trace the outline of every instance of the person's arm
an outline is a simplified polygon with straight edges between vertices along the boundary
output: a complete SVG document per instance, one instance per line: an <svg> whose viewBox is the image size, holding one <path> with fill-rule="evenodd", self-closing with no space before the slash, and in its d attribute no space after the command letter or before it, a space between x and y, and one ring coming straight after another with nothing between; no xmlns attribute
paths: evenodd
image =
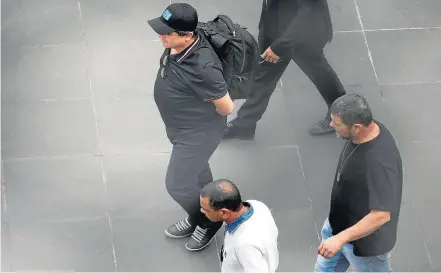
<svg viewBox="0 0 441 273"><path fill-rule="evenodd" d="M247 246L241 246L236 250L236 254L239 262L242 266L245 272L254 273L265 272L265 273L269 272L269 266L267 261L262 252L257 248L248 244Z"/></svg>
<svg viewBox="0 0 441 273"><path fill-rule="evenodd" d="M230 115L234 110L234 105L228 92L224 96L218 99L212 100L212 101L216 108L216 111L221 115Z"/></svg>
<svg viewBox="0 0 441 273"><path fill-rule="evenodd" d="M216 108L217 112L222 115L228 115L232 113L234 109L234 105L232 101L228 92L228 87L223 76L222 69L212 63L208 63L200 66L200 70L194 73L194 77L192 85L194 90L204 101L213 103Z"/></svg>
<svg viewBox="0 0 441 273"><path fill-rule="evenodd" d="M286 52L293 48L296 43L301 43L304 38L308 35L308 29L309 25L304 24L310 21L313 13L314 5L316 5L319 0L307 0L301 2L297 13L290 24L286 29L281 36L276 39L270 46L271 50L278 56L282 56L284 52Z"/></svg>

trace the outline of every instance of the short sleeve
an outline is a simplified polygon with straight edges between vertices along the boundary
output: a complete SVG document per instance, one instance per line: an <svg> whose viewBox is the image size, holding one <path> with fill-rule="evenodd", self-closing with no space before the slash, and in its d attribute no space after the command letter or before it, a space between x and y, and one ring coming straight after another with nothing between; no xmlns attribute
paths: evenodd
<svg viewBox="0 0 441 273"><path fill-rule="evenodd" d="M401 181L400 180L399 172L394 168L392 164L388 163L382 158L377 157L367 161L366 168L367 183L369 192L369 204L370 210L393 212L399 201L400 194L399 190Z"/></svg>
<svg viewBox="0 0 441 273"><path fill-rule="evenodd" d="M204 101L210 101L215 100L221 98L227 94L228 90L227 84L224 79L222 69L213 63L211 62L206 64L201 65L194 74L190 84L193 91L197 93Z"/></svg>
<svg viewBox="0 0 441 273"><path fill-rule="evenodd" d="M267 261L262 252L257 248L251 245L247 246L241 246L236 250L236 254L240 264L242 265L244 272L254 273L263 272L269 272L269 266Z"/></svg>

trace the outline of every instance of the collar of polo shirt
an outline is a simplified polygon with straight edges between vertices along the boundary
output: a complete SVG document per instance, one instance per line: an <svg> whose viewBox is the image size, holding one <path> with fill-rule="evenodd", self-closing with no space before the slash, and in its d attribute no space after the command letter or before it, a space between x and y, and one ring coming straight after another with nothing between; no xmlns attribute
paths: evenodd
<svg viewBox="0 0 441 273"><path fill-rule="evenodd" d="M252 205L246 202L243 203L248 206L249 206L249 209L235 220L230 224L229 223L226 227L226 229L229 233L233 233L241 224L247 220L253 215L254 211Z"/></svg>

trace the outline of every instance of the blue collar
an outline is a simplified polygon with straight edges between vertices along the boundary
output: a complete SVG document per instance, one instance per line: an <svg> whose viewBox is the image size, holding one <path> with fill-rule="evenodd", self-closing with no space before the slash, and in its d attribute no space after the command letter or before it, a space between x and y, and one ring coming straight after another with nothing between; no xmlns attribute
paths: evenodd
<svg viewBox="0 0 441 273"><path fill-rule="evenodd" d="M241 224L247 220L253 215L254 211L254 210L250 203L244 202L244 206L245 205L249 206L249 209L235 220L230 224L227 224L226 229L229 233L233 233Z"/></svg>

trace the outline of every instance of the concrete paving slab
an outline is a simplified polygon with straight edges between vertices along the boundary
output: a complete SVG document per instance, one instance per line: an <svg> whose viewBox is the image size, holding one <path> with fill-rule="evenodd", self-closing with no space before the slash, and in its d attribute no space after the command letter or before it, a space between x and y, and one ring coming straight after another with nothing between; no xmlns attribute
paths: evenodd
<svg viewBox="0 0 441 273"><path fill-rule="evenodd" d="M147 94L153 94L153 88L161 56L164 50L160 42L146 41L144 42L115 42L98 45L92 45L88 47L88 57L90 69L90 74L94 95L98 100L102 98L130 97L134 97Z"/></svg>
<svg viewBox="0 0 441 273"><path fill-rule="evenodd" d="M368 30L383 29L406 28L433 27L441 27L441 19L439 15L439 10L441 10L441 1L425 0L416 1L412 0L357 0L363 22L364 28Z"/></svg>
<svg viewBox="0 0 441 273"><path fill-rule="evenodd" d="M160 210L152 210L143 218L118 218L112 219L112 225L115 238L115 252L118 258L118 271L123 272L178 272L182 271L193 272L219 272L220 268L220 262L217 255L216 241L214 239L208 247L201 252L195 253L190 252L185 249L185 244L188 239L170 239L165 237L164 233L164 229L173 223L185 217L184 213L179 211L162 213Z"/></svg>
<svg viewBox="0 0 441 273"><path fill-rule="evenodd" d="M440 224L440 220L439 215L441 215L441 202L438 200L431 202L419 202L415 204L418 216L420 226L424 239L425 246L427 250L430 263L431 263L432 271L437 272L441 271L441 262L439 258L441 256L441 252L439 248L441 237L438 227Z"/></svg>
<svg viewBox="0 0 441 273"><path fill-rule="evenodd" d="M100 272L105 271L115 271L112 241L112 235L109 228L109 223L107 217L82 221L58 221L56 222L14 221L10 223L10 231L13 271L45 270L82 271Z"/></svg>
<svg viewBox="0 0 441 273"><path fill-rule="evenodd" d="M30 0L22 0L18 1L2 1L2 45L16 46L29 45L54 45L78 42L81 42L81 30L80 19L78 11L77 2L68 0L43 0L38 2Z"/></svg>
<svg viewBox="0 0 441 273"><path fill-rule="evenodd" d="M165 187L165 176L170 155L165 153L148 153L146 154L128 154L112 156L107 156L103 158L105 175L106 177L107 195L110 213L114 217L148 217L152 211L157 210L163 213L173 212L179 207L168 194Z"/></svg>
<svg viewBox="0 0 441 273"><path fill-rule="evenodd" d="M148 26L147 21L151 18L160 16L164 10L169 1L157 1L129 0L125 1L115 0L108 0L104 1L98 0L88 0L86 1L80 1L80 7L82 19L82 23L87 39L88 45L98 44L102 45L110 42L133 41L149 41L158 38L156 33Z"/></svg>
<svg viewBox="0 0 441 273"><path fill-rule="evenodd" d="M391 125L395 133L395 137L400 141L434 141L441 140L441 127L432 125L439 123L441 116L441 110L438 103L441 98L440 88L441 84L430 83L430 84L397 85L389 86L382 86L382 92L384 101L391 116L396 123Z"/></svg>
<svg viewBox="0 0 441 273"><path fill-rule="evenodd" d="M426 82L441 81L441 64L440 66L441 53L438 49L441 42L441 29L429 29L427 30L413 30L401 31L379 32L367 32L366 35L380 83L382 84L401 83Z"/></svg>
<svg viewBox="0 0 441 273"><path fill-rule="evenodd" d="M391 254L391 262L394 271L399 272L427 272L431 271L431 267L426 248L424 239L422 235L416 211L414 205L410 203L403 203L401 207L397 242L395 247Z"/></svg>
<svg viewBox="0 0 441 273"><path fill-rule="evenodd" d="M2 155L3 159L12 158L22 158L52 156L64 156L74 154L87 154L96 153L97 149L97 145L95 124L91 101L87 99L78 99L80 100L62 101L54 101L35 103L25 103L2 106L2 117L7 117L2 120Z"/></svg>
<svg viewBox="0 0 441 273"><path fill-rule="evenodd" d="M47 220L61 220L86 219L100 217L104 217L106 214L105 189L102 180L102 175L100 158L88 156L77 158L63 159L29 160L10 162L4 162L4 175L6 183L7 193L7 210L5 214L8 220L24 220L24 219L36 221Z"/></svg>
<svg viewBox="0 0 441 273"><path fill-rule="evenodd" d="M43 46L25 47L2 47L2 66L9 69L2 69L2 84L3 88L2 97L2 104L6 104L16 102L33 102L42 100L71 99L88 98L90 95L88 74L85 68L87 64L82 43L67 44L69 45L47 47Z"/></svg>

